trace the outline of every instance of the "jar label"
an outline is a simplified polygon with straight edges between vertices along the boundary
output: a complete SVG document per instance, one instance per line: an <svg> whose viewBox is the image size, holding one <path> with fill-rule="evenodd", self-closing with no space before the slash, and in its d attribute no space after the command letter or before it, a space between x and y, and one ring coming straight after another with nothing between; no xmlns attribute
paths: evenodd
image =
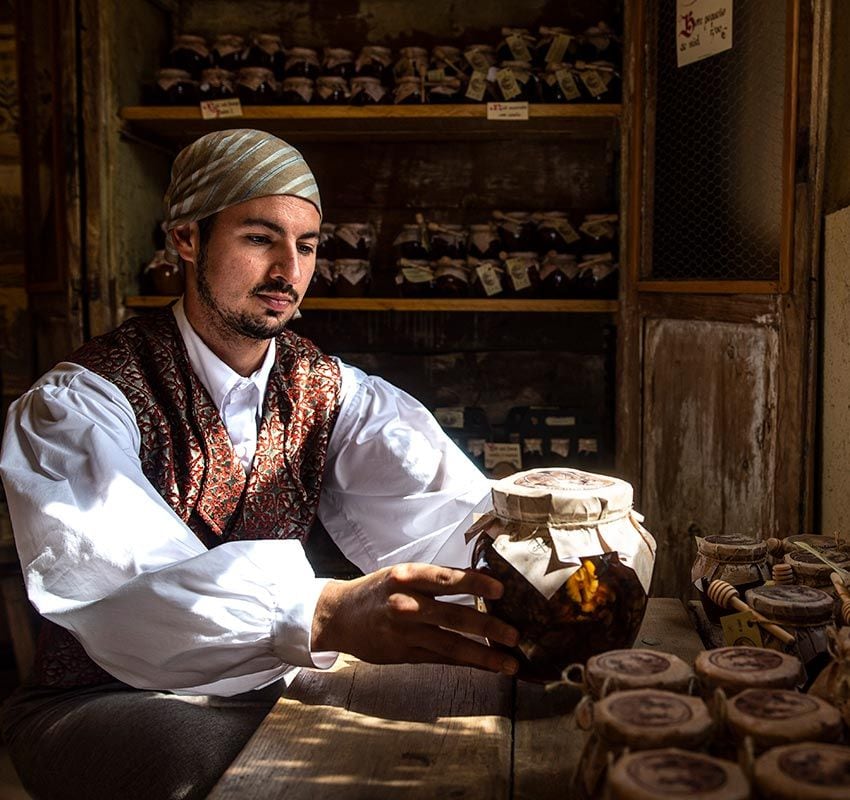
<svg viewBox="0 0 850 800"><path fill-rule="evenodd" d="M516 292L531 287L531 282L527 265L522 259L508 259L505 264L508 273L513 287Z"/></svg>
<svg viewBox="0 0 850 800"><path fill-rule="evenodd" d="M426 76L426 81L433 83L442 83L446 80L446 76L444 68L435 68L427 71Z"/></svg>
<svg viewBox="0 0 850 800"><path fill-rule="evenodd" d="M227 98L229 99L210 100L200 101L200 108L202 119L215 119L229 117L241 117L243 114L241 104L238 98Z"/></svg>
<svg viewBox="0 0 850 800"><path fill-rule="evenodd" d="M566 438L552 438L550 441L550 451L555 455L561 456L563 458L569 457L570 451L570 439Z"/></svg>
<svg viewBox="0 0 850 800"><path fill-rule="evenodd" d="M474 71L470 78L465 97L478 101L483 100L486 90L487 84L485 71Z"/></svg>
<svg viewBox="0 0 850 800"><path fill-rule="evenodd" d="M467 50L463 55L476 72L480 72L486 74L490 66L490 62L481 50Z"/></svg>
<svg viewBox="0 0 850 800"><path fill-rule="evenodd" d="M548 51L546 58L547 63L559 63L563 61L563 57L567 50L572 39L571 35L563 34L556 34L553 38Z"/></svg>
<svg viewBox="0 0 850 800"><path fill-rule="evenodd" d="M521 95L521 88L513 73L510 69L499 69L496 78L502 93L504 99L508 100Z"/></svg>
<svg viewBox="0 0 850 800"><path fill-rule="evenodd" d="M746 611L723 615L720 620L725 644L730 647L749 647L760 648L764 646L760 630L756 622L752 611Z"/></svg>
<svg viewBox="0 0 850 800"><path fill-rule="evenodd" d="M580 70L580 78L593 97L597 97L607 91L607 84L595 70Z"/></svg>
<svg viewBox="0 0 850 800"><path fill-rule="evenodd" d="M615 233L614 227L609 222L597 221L584 222L580 227L580 230L592 238L596 239L609 238L613 238Z"/></svg>
<svg viewBox="0 0 850 800"><path fill-rule="evenodd" d="M492 469L497 465L501 463L507 463L512 465L518 470L522 468L521 453L519 443L500 443L486 442L484 447L485 465L485 469Z"/></svg>
<svg viewBox="0 0 850 800"><path fill-rule="evenodd" d="M598 440L595 438L591 438L579 438L578 443L578 449L579 453L585 454L598 453Z"/></svg>
<svg viewBox="0 0 850 800"><path fill-rule="evenodd" d="M568 221L564 220L560 220L554 224L554 228L567 244L575 242L581 239L579 235Z"/></svg>
<svg viewBox="0 0 850 800"><path fill-rule="evenodd" d="M477 275L486 295L490 296L498 294L502 291L502 283L496 270L491 264L485 264L476 268Z"/></svg>
<svg viewBox="0 0 850 800"><path fill-rule="evenodd" d="M525 39L522 35L517 33L506 37L506 42L515 60L522 61L531 61L531 55Z"/></svg>
<svg viewBox="0 0 850 800"><path fill-rule="evenodd" d="M527 438L522 440L522 449L523 455L537 455L542 456L544 455L543 448L543 440L540 438Z"/></svg>
<svg viewBox="0 0 850 800"><path fill-rule="evenodd" d="M423 283L430 282L433 278L433 273L430 269L422 267L404 267L401 271L404 279L411 283Z"/></svg>
<svg viewBox="0 0 850 800"><path fill-rule="evenodd" d="M555 78L564 96L568 100L575 100L581 96L581 92L571 71L567 69L560 69L555 72Z"/></svg>
<svg viewBox="0 0 850 800"><path fill-rule="evenodd" d="M460 429L464 428L464 411L463 407L441 407L434 410L434 415L436 419L442 427Z"/></svg>
<svg viewBox="0 0 850 800"><path fill-rule="evenodd" d="M576 422L576 416L547 416L544 420L545 425L551 427L568 427L575 426Z"/></svg>

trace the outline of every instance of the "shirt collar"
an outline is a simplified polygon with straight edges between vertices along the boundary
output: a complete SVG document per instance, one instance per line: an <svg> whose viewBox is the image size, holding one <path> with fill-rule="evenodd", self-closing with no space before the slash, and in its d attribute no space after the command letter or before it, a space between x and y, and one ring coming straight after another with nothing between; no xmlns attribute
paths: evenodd
<svg viewBox="0 0 850 800"><path fill-rule="evenodd" d="M242 386L246 383L253 383L258 389L257 408L258 416L262 414L262 408L270 373L275 361L276 343L274 338L270 339L266 355L260 367L247 378L240 375L214 354L195 331L187 319L181 297L172 307L177 325L186 347L191 367L207 390L221 415L223 415L224 404L228 394L235 386Z"/></svg>

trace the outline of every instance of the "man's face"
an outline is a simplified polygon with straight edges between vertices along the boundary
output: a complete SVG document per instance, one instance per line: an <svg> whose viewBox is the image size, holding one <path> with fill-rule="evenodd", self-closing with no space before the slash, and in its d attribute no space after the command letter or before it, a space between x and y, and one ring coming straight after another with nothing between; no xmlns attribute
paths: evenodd
<svg viewBox="0 0 850 800"><path fill-rule="evenodd" d="M212 327L218 334L232 337L234 333L250 339L269 339L280 334L294 314L312 278L320 225L320 215L312 203L293 196L270 196L253 199L225 209L217 214L193 268L187 272L187 293L191 291L193 278L204 323Z"/></svg>

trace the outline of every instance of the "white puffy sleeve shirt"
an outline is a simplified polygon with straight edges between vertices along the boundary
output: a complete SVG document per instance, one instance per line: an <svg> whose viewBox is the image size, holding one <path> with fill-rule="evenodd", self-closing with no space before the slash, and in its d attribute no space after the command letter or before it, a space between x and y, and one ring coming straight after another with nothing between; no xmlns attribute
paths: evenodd
<svg viewBox="0 0 850 800"><path fill-rule="evenodd" d="M99 666L134 687L229 695L257 688L287 674L295 666L329 667L337 654L311 652L310 633L314 608L325 581L315 577L297 540L230 541L208 551L144 477L139 457L140 435L131 405L112 383L77 365L63 362L44 376L9 410L0 465L29 598L43 616L72 631ZM343 553L364 572L409 560L467 567L470 553L462 534L476 512L488 508L490 483L446 436L428 410L402 390L342 363L341 410L330 440L318 516ZM244 412L228 416L228 397L245 389L215 358L189 330L187 344L193 366L218 403L237 456L249 469L254 450ZM186 340L185 318L180 307L174 310ZM258 380L264 390L271 359Z"/></svg>

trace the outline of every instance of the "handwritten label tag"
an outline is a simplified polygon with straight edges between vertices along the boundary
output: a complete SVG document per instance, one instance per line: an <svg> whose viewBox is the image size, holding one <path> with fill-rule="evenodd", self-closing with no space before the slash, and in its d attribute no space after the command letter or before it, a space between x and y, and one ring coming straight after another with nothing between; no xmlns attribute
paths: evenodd
<svg viewBox="0 0 850 800"><path fill-rule="evenodd" d="M531 287L531 281L529 275L528 266L524 260L517 258L512 258L505 261L506 269L512 285L515 291L519 291Z"/></svg>
<svg viewBox="0 0 850 800"><path fill-rule="evenodd" d="M506 42L515 60L524 61L531 61L531 54L525 39L521 34L513 34L506 37Z"/></svg>
<svg viewBox="0 0 850 800"><path fill-rule="evenodd" d="M502 292L502 286L500 278L498 274L492 265L486 264L476 268L476 272L487 296L491 296Z"/></svg>
<svg viewBox="0 0 850 800"><path fill-rule="evenodd" d="M479 102L483 100L487 86L487 79L486 72L476 71L470 77L468 87L466 93L466 97Z"/></svg>
<svg viewBox="0 0 850 800"><path fill-rule="evenodd" d="M200 101L200 110L203 119L214 119L234 117L242 117L243 113L239 98L229 98L227 99Z"/></svg>
<svg viewBox="0 0 850 800"><path fill-rule="evenodd" d="M741 612L721 617L721 624L726 645L731 646L763 647L763 642L760 631L750 611Z"/></svg>
<svg viewBox="0 0 850 800"><path fill-rule="evenodd" d="M497 465L501 463L507 463L512 465L518 470L522 468L520 445L517 443L498 443L486 442L484 446L485 466L486 469L492 469Z"/></svg>
<svg viewBox="0 0 850 800"><path fill-rule="evenodd" d="M487 120L528 120L528 102L491 102L487 104Z"/></svg>
<svg viewBox="0 0 850 800"><path fill-rule="evenodd" d="M497 71L496 76L496 80L506 101L509 101L521 95L522 91L514 74L510 69L505 68Z"/></svg>
<svg viewBox="0 0 850 800"><path fill-rule="evenodd" d="M547 63L559 63L563 61L563 58L572 39L572 36L565 34L556 34L550 45L546 58Z"/></svg>
<svg viewBox="0 0 850 800"><path fill-rule="evenodd" d="M560 87L563 94L566 100L575 100L581 96L581 92L572 73L566 69L560 69L555 72L555 78Z"/></svg>
<svg viewBox="0 0 850 800"><path fill-rule="evenodd" d="M597 97L607 91L607 85L597 71L585 69L580 71L580 78L585 85L592 96Z"/></svg>
<svg viewBox="0 0 850 800"><path fill-rule="evenodd" d="M463 428L464 424L464 411L463 407L442 407L434 409L434 416L443 428Z"/></svg>

